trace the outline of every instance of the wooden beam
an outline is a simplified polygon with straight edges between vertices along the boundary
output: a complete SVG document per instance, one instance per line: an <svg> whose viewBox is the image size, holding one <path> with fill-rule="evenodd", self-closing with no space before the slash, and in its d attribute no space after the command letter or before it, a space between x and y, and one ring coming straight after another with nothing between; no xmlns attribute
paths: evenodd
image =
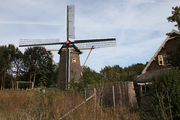
<svg viewBox="0 0 180 120"><path fill-rule="evenodd" d="M61 49L48 49L45 51L59 51ZM77 48L80 50L86 50L91 49L93 48ZM66 48L65 47L65 49L66 49Z"/></svg>
<svg viewBox="0 0 180 120"><path fill-rule="evenodd" d="M152 82L146 82L144 83L137 83L137 85L144 86L150 84L152 84Z"/></svg>
<svg viewBox="0 0 180 120"><path fill-rule="evenodd" d="M28 81L17 81L17 83L32 83L34 82Z"/></svg>
<svg viewBox="0 0 180 120"><path fill-rule="evenodd" d="M58 66L51 56L48 52L47 50L46 52L51 59L57 67L58 69Z"/></svg>

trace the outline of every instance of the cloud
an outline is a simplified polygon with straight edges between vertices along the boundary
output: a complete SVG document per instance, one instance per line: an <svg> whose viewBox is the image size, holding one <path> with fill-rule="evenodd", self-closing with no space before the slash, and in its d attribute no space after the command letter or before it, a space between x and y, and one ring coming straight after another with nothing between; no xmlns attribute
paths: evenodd
<svg viewBox="0 0 180 120"><path fill-rule="evenodd" d="M86 65L90 66L94 70L98 71L106 65L119 65L123 67L136 63L149 61L150 59L164 40L165 40L166 36L165 34L175 28L173 23L168 23L166 18L171 15L171 11L173 6L179 5L179 0L98 0L94 1L88 0L60 0L24 0L26 1L18 0L5 0L0 0L1 3L0 8L0 38L1 42L0 45L10 44L11 43L17 46L19 45L19 39L41 39L60 38L61 43L66 40L65 33L65 9L67 4L72 5L70 4L75 4L75 33L76 39L104 38L115 37L117 41L117 46L108 48L97 49L93 50L88 60ZM88 51L83 51L84 53L81 57L81 63L82 65L87 56ZM59 60L59 56L57 52L53 52L54 58L57 63ZM60 46L45 46L48 48L60 48ZM24 51L24 48L19 48L23 51Z"/></svg>

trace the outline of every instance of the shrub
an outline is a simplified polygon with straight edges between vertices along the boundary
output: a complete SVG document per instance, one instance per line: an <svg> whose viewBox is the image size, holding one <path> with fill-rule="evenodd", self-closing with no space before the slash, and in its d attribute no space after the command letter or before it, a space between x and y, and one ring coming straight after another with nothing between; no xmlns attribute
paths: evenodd
<svg viewBox="0 0 180 120"><path fill-rule="evenodd" d="M154 102L152 106L154 108L154 112L151 118L168 120L169 119L179 119L180 117L180 70L175 68L171 68L171 69L162 70L157 73L159 74L154 75L152 78L152 85L151 83L150 88L149 95L150 95L154 98Z"/></svg>

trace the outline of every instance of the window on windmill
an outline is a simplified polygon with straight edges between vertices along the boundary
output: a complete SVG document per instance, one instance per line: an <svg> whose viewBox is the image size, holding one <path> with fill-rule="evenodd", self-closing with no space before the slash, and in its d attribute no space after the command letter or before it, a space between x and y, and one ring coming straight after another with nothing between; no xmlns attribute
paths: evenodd
<svg viewBox="0 0 180 120"><path fill-rule="evenodd" d="M159 65L164 65L163 55L162 57L162 55L158 55L158 61Z"/></svg>
<svg viewBox="0 0 180 120"><path fill-rule="evenodd" d="M74 57L72 60L72 63L76 63L76 59Z"/></svg>

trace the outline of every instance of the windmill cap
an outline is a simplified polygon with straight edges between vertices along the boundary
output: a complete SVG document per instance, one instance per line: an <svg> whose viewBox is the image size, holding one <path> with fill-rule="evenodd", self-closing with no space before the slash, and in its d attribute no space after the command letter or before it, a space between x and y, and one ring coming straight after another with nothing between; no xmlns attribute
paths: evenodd
<svg viewBox="0 0 180 120"><path fill-rule="evenodd" d="M43 51L46 51L46 48L44 48Z"/></svg>

